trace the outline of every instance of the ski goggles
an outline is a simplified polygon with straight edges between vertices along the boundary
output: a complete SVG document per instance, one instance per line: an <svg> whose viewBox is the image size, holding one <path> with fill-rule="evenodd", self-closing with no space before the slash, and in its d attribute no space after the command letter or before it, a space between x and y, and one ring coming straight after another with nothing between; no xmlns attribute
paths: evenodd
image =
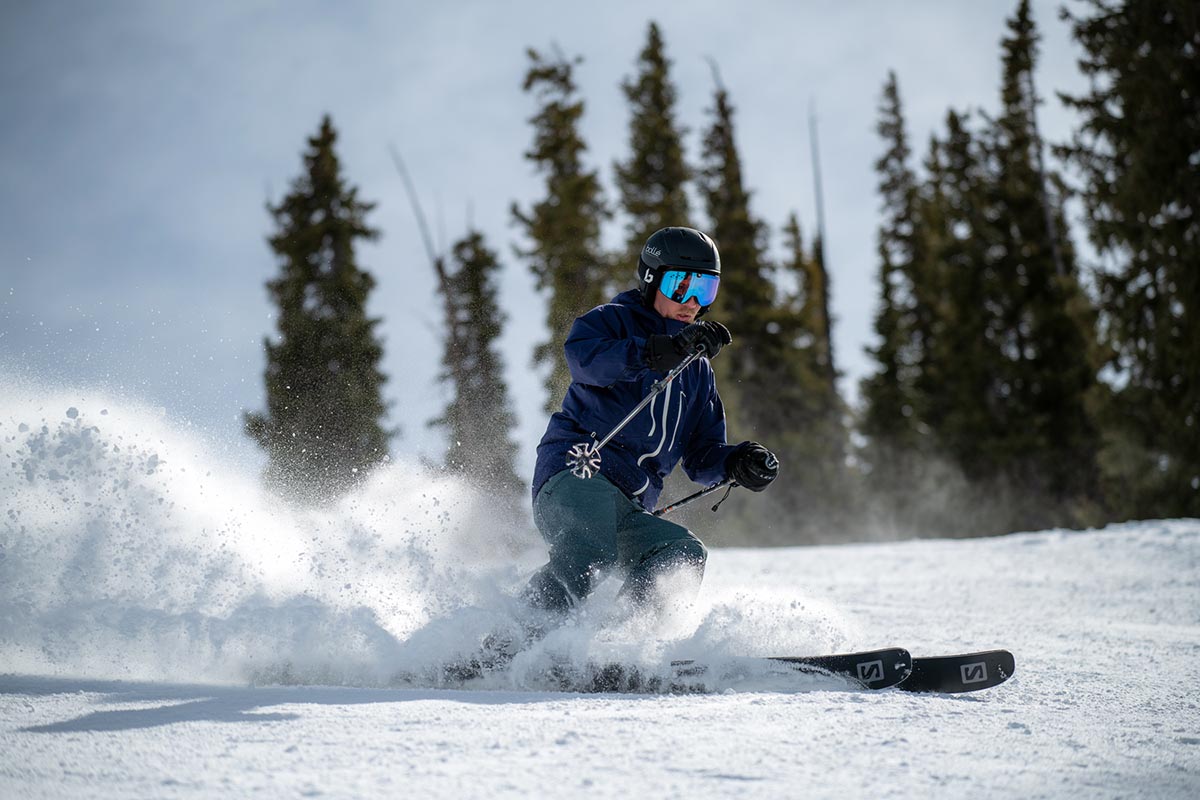
<svg viewBox="0 0 1200 800"><path fill-rule="evenodd" d="M720 280L719 275L682 270L668 270L661 275L660 292L669 299L682 305L691 299L696 299L700 306L706 307L712 304L717 296Z"/></svg>

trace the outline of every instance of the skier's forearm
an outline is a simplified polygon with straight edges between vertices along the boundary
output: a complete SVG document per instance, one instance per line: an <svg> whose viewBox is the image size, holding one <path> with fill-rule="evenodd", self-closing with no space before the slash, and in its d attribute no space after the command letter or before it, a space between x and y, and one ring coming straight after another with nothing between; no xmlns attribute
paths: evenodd
<svg viewBox="0 0 1200 800"><path fill-rule="evenodd" d="M566 350L567 363L573 380L580 383L602 387L609 387L619 382L639 380L648 369L643 354L644 340L632 339L616 340L595 339L569 341Z"/></svg>
<svg viewBox="0 0 1200 800"><path fill-rule="evenodd" d="M695 448L686 455L683 462L684 470L691 480L702 485L711 485L722 481L729 477L726 473L725 464L727 457L736 447L718 442L714 442Z"/></svg>

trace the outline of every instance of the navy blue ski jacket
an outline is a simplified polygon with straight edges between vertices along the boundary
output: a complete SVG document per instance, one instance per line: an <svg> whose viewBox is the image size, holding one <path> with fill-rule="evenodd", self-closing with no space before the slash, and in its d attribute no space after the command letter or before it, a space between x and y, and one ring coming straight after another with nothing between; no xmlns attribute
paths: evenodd
<svg viewBox="0 0 1200 800"><path fill-rule="evenodd" d="M565 343L565 355L572 379L560 411L552 415L538 449L532 490L534 499L548 478L567 468L566 455L573 445L606 436L647 394L664 373L650 371L643 357L649 335L675 334L686 326L645 307L637 290L629 290L576 319ZM734 447L727 444L725 415L709 360L703 356L692 363L612 440L601 451L601 473L629 497L649 511L655 507L665 478L682 458L685 473L695 482L708 486L726 478L725 460Z"/></svg>

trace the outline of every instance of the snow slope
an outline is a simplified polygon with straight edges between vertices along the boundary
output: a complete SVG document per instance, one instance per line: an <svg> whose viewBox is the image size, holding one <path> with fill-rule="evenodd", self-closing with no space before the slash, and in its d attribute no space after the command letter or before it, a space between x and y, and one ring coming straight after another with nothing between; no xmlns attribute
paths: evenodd
<svg viewBox="0 0 1200 800"><path fill-rule="evenodd" d="M258 491L256 477L224 462L211 445L162 415L118 398L7 387L0 406L0 797L176 797L197 795L496 797L556 796L1193 797L1200 794L1200 520L1151 521L1080 533L1051 531L990 539L767 550L712 549L705 583L696 602L655 621L623 613L609 581L577 619L472 691L439 688L422 678L437 665L471 651L486 632L512 623L511 594L543 555L527 529L497 523L497 510L464 486L405 464L393 464L333 513L288 510ZM826 679L785 687L726 680L719 693L697 696L583 695L551 691L544 669L553 660L578 664L615 658L653 668L674 657L827 652L904 645L918 655L1002 646L1017 654L1017 675L1003 687L960 697L853 691Z"/></svg>

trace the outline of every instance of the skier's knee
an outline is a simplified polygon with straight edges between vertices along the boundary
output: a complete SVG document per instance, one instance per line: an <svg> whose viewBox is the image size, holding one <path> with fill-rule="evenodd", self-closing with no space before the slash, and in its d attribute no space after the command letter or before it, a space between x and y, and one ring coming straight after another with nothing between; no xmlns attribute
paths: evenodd
<svg viewBox="0 0 1200 800"><path fill-rule="evenodd" d="M661 588L656 586L660 579L673 575L685 578L683 583L675 583L666 591L670 594L686 594L696 591L703 576L707 553L703 544L692 536L670 541L647 553L629 575L623 593L640 605L649 604L661 605L664 601Z"/></svg>
<svg viewBox="0 0 1200 800"><path fill-rule="evenodd" d="M645 571L656 574L683 568L697 573L702 576L707 557L707 551L703 543L694 537L687 537L674 540L660 546L646 555L639 566Z"/></svg>
<svg viewBox="0 0 1200 800"><path fill-rule="evenodd" d="M549 561L531 579L525 591L526 602L534 608L551 611L565 611L589 596L602 569L616 557L602 549L574 542L570 547L552 547Z"/></svg>
<svg viewBox="0 0 1200 800"><path fill-rule="evenodd" d="M561 613L568 611L573 604L573 597L563 582L556 577L549 568L544 567L533 575L522 594L523 601L532 608L542 611Z"/></svg>
<svg viewBox="0 0 1200 800"><path fill-rule="evenodd" d="M693 537L677 540L674 548L679 564L688 566L702 573L706 564L707 556L707 550L705 546L700 540Z"/></svg>

